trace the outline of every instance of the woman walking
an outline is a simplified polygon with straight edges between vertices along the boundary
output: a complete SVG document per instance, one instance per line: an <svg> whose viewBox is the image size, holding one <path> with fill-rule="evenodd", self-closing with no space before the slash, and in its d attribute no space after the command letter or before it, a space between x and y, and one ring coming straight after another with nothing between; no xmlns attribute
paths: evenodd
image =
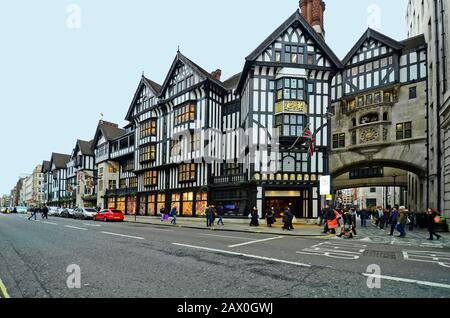
<svg viewBox="0 0 450 318"><path fill-rule="evenodd" d="M428 230L430 234L430 238L428 240L432 241L433 239L434 241L434 236L436 236L437 240L441 240L441 236L436 233L435 225L436 225L437 218L440 217L440 214L436 211L430 208L427 211Z"/></svg>
<svg viewBox="0 0 450 318"><path fill-rule="evenodd" d="M406 211L406 209L403 205L400 209L398 220L397 229L400 233L401 234L397 237L403 238L406 237L405 227L408 223L408 217Z"/></svg>
<svg viewBox="0 0 450 318"><path fill-rule="evenodd" d="M250 226L253 226L258 227L259 225L259 217L258 210L255 206L251 212L251 221Z"/></svg>

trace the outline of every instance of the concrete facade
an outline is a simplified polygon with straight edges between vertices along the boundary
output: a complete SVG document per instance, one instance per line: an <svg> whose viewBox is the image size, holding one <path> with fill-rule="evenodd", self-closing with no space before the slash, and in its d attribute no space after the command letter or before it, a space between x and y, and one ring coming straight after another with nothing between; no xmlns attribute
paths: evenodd
<svg viewBox="0 0 450 318"><path fill-rule="evenodd" d="M429 206L443 211L445 215L450 216L450 94L448 76L450 69L450 65L448 61L450 40L449 25L449 17L450 3L446 0L410 0L408 4L406 19L408 35L412 36L423 34L428 45L428 56L427 67L429 75L428 82L429 99L428 104L428 119L429 125L428 138L429 178L428 182Z"/></svg>

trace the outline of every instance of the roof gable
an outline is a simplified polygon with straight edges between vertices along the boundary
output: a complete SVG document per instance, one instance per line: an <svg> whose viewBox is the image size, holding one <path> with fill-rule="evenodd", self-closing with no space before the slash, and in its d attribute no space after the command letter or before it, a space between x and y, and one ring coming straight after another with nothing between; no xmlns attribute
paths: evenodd
<svg viewBox="0 0 450 318"><path fill-rule="evenodd" d="M104 122L101 121L98 125L97 128L95 135L93 141L92 139L91 150L93 151L97 145L98 141L103 137L104 137L106 141L110 141L126 134L126 130L117 127L117 125L115 124Z"/></svg>
<svg viewBox="0 0 450 318"><path fill-rule="evenodd" d="M71 159L71 155L68 155L56 153L52 153L51 162L50 160L51 170L60 169L66 169L67 164L70 160Z"/></svg>
<svg viewBox="0 0 450 318"><path fill-rule="evenodd" d="M177 80L186 78L194 75L194 82L191 84L196 84L208 80L225 90L223 83L215 79L211 74L179 52L178 52L167 75L165 80L161 88L160 98L164 96L169 86L173 85L173 80L177 81Z"/></svg>
<svg viewBox="0 0 450 318"><path fill-rule="evenodd" d="M126 116L124 120L130 121L132 120L132 116L134 112L136 105L137 101L141 98L142 91L144 90L144 87L148 88L148 89L155 99L160 95L162 86L157 83L147 78L146 78L143 74L140 82L135 93L132 101Z"/></svg>
<svg viewBox="0 0 450 318"><path fill-rule="evenodd" d="M403 44L370 28L366 31L342 61L342 64L345 65L352 61L353 57L366 51L367 51L377 47L374 46L378 46L383 49L383 45L387 47L386 54L389 50L400 50L403 48Z"/></svg>
<svg viewBox="0 0 450 318"><path fill-rule="evenodd" d="M237 90L240 91L245 83L248 72L252 63L259 60L264 62L264 58L261 58L266 52L272 46L280 39L285 39L287 32L291 38L289 38L290 41L297 40L299 44L303 41L307 44L315 47L322 52L323 58L328 62L330 67L339 69L343 67L342 63L320 35L316 32L300 13L300 10L296 10L296 12L292 15L255 49L247 58ZM298 32L294 30L299 28L302 32ZM296 32L288 32L292 29ZM324 61L324 67L326 64Z"/></svg>

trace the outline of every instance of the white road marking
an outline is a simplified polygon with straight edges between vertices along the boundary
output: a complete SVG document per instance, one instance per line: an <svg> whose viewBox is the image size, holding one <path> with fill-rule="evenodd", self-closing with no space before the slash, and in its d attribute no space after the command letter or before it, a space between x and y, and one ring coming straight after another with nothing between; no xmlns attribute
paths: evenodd
<svg viewBox="0 0 450 318"><path fill-rule="evenodd" d="M389 280L401 282L418 284L419 285L423 285L433 287L445 288L450 289L450 285L446 284L430 282L426 281L421 281L410 279L387 276L377 275L372 274L362 273L363 276L374 278Z"/></svg>
<svg viewBox="0 0 450 318"><path fill-rule="evenodd" d="M101 227L101 225L92 224L84 223L82 224L86 226L97 227Z"/></svg>
<svg viewBox="0 0 450 318"><path fill-rule="evenodd" d="M73 226L65 225L66 228L74 229L86 231L89 229L76 227Z"/></svg>
<svg viewBox="0 0 450 318"><path fill-rule="evenodd" d="M106 232L101 232L101 233L109 235L117 236L121 237L130 238L141 240L145 240L145 238L133 236L125 235L116 233Z"/></svg>
<svg viewBox="0 0 450 318"><path fill-rule="evenodd" d="M235 245L228 246L229 248L233 248L247 245L259 243L283 238L283 236L277 236L279 237L274 237L266 239L258 240L254 240L249 242L237 244Z"/></svg>
<svg viewBox="0 0 450 318"><path fill-rule="evenodd" d="M306 267L311 267L311 265L295 262L283 260L272 258L254 255L235 252L228 251L224 250L215 249L190 245L176 243L172 243L172 244L177 246L184 247L201 250L226 254L251 258L281 263L299 266Z"/></svg>
<svg viewBox="0 0 450 318"><path fill-rule="evenodd" d="M430 263L434 263L439 265L443 267L450 268L450 253L439 252L427 251L403 251L404 260L408 261L412 261Z"/></svg>
<svg viewBox="0 0 450 318"><path fill-rule="evenodd" d="M42 223L52 225L59 225L57 223L49 222L47 221Z"/></svg>
<svg viewBox="0 0 450 318"><path fill-rule="evenodd" d="M227 238L243 240L248 240L251 238L245 237L247 238L242 237L230 236L222 235L206 234L200 234L200 236L209 236L216 237Z"/></svg>
<svg viewBox="0 0 450 318"><path fill-rule="evenodd" d="M337 242L327 242L325 243L321 243L308 248L303 249L303 250L295 253L300 254L319 256L323 256L331 258L344 259L351 260L355 260L359 259L364 252L367 246L358 244L351 243Z"/></svg>

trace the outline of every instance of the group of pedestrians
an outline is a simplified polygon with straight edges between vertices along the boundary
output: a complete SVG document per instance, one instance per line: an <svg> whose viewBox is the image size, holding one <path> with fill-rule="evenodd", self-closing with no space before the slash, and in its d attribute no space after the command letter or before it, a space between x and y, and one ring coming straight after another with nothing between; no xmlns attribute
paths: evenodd
<svg viewBox="0 0 450 318"><path fill-rule="evenodd" d="M48 214L49 210L46 204L41 208L34 208L30 211L32 212L28 220L31 220L34 216L34 220L37 220L37 214L40 213L41 213L42 219L47 219L48 221Z"/></svg>

